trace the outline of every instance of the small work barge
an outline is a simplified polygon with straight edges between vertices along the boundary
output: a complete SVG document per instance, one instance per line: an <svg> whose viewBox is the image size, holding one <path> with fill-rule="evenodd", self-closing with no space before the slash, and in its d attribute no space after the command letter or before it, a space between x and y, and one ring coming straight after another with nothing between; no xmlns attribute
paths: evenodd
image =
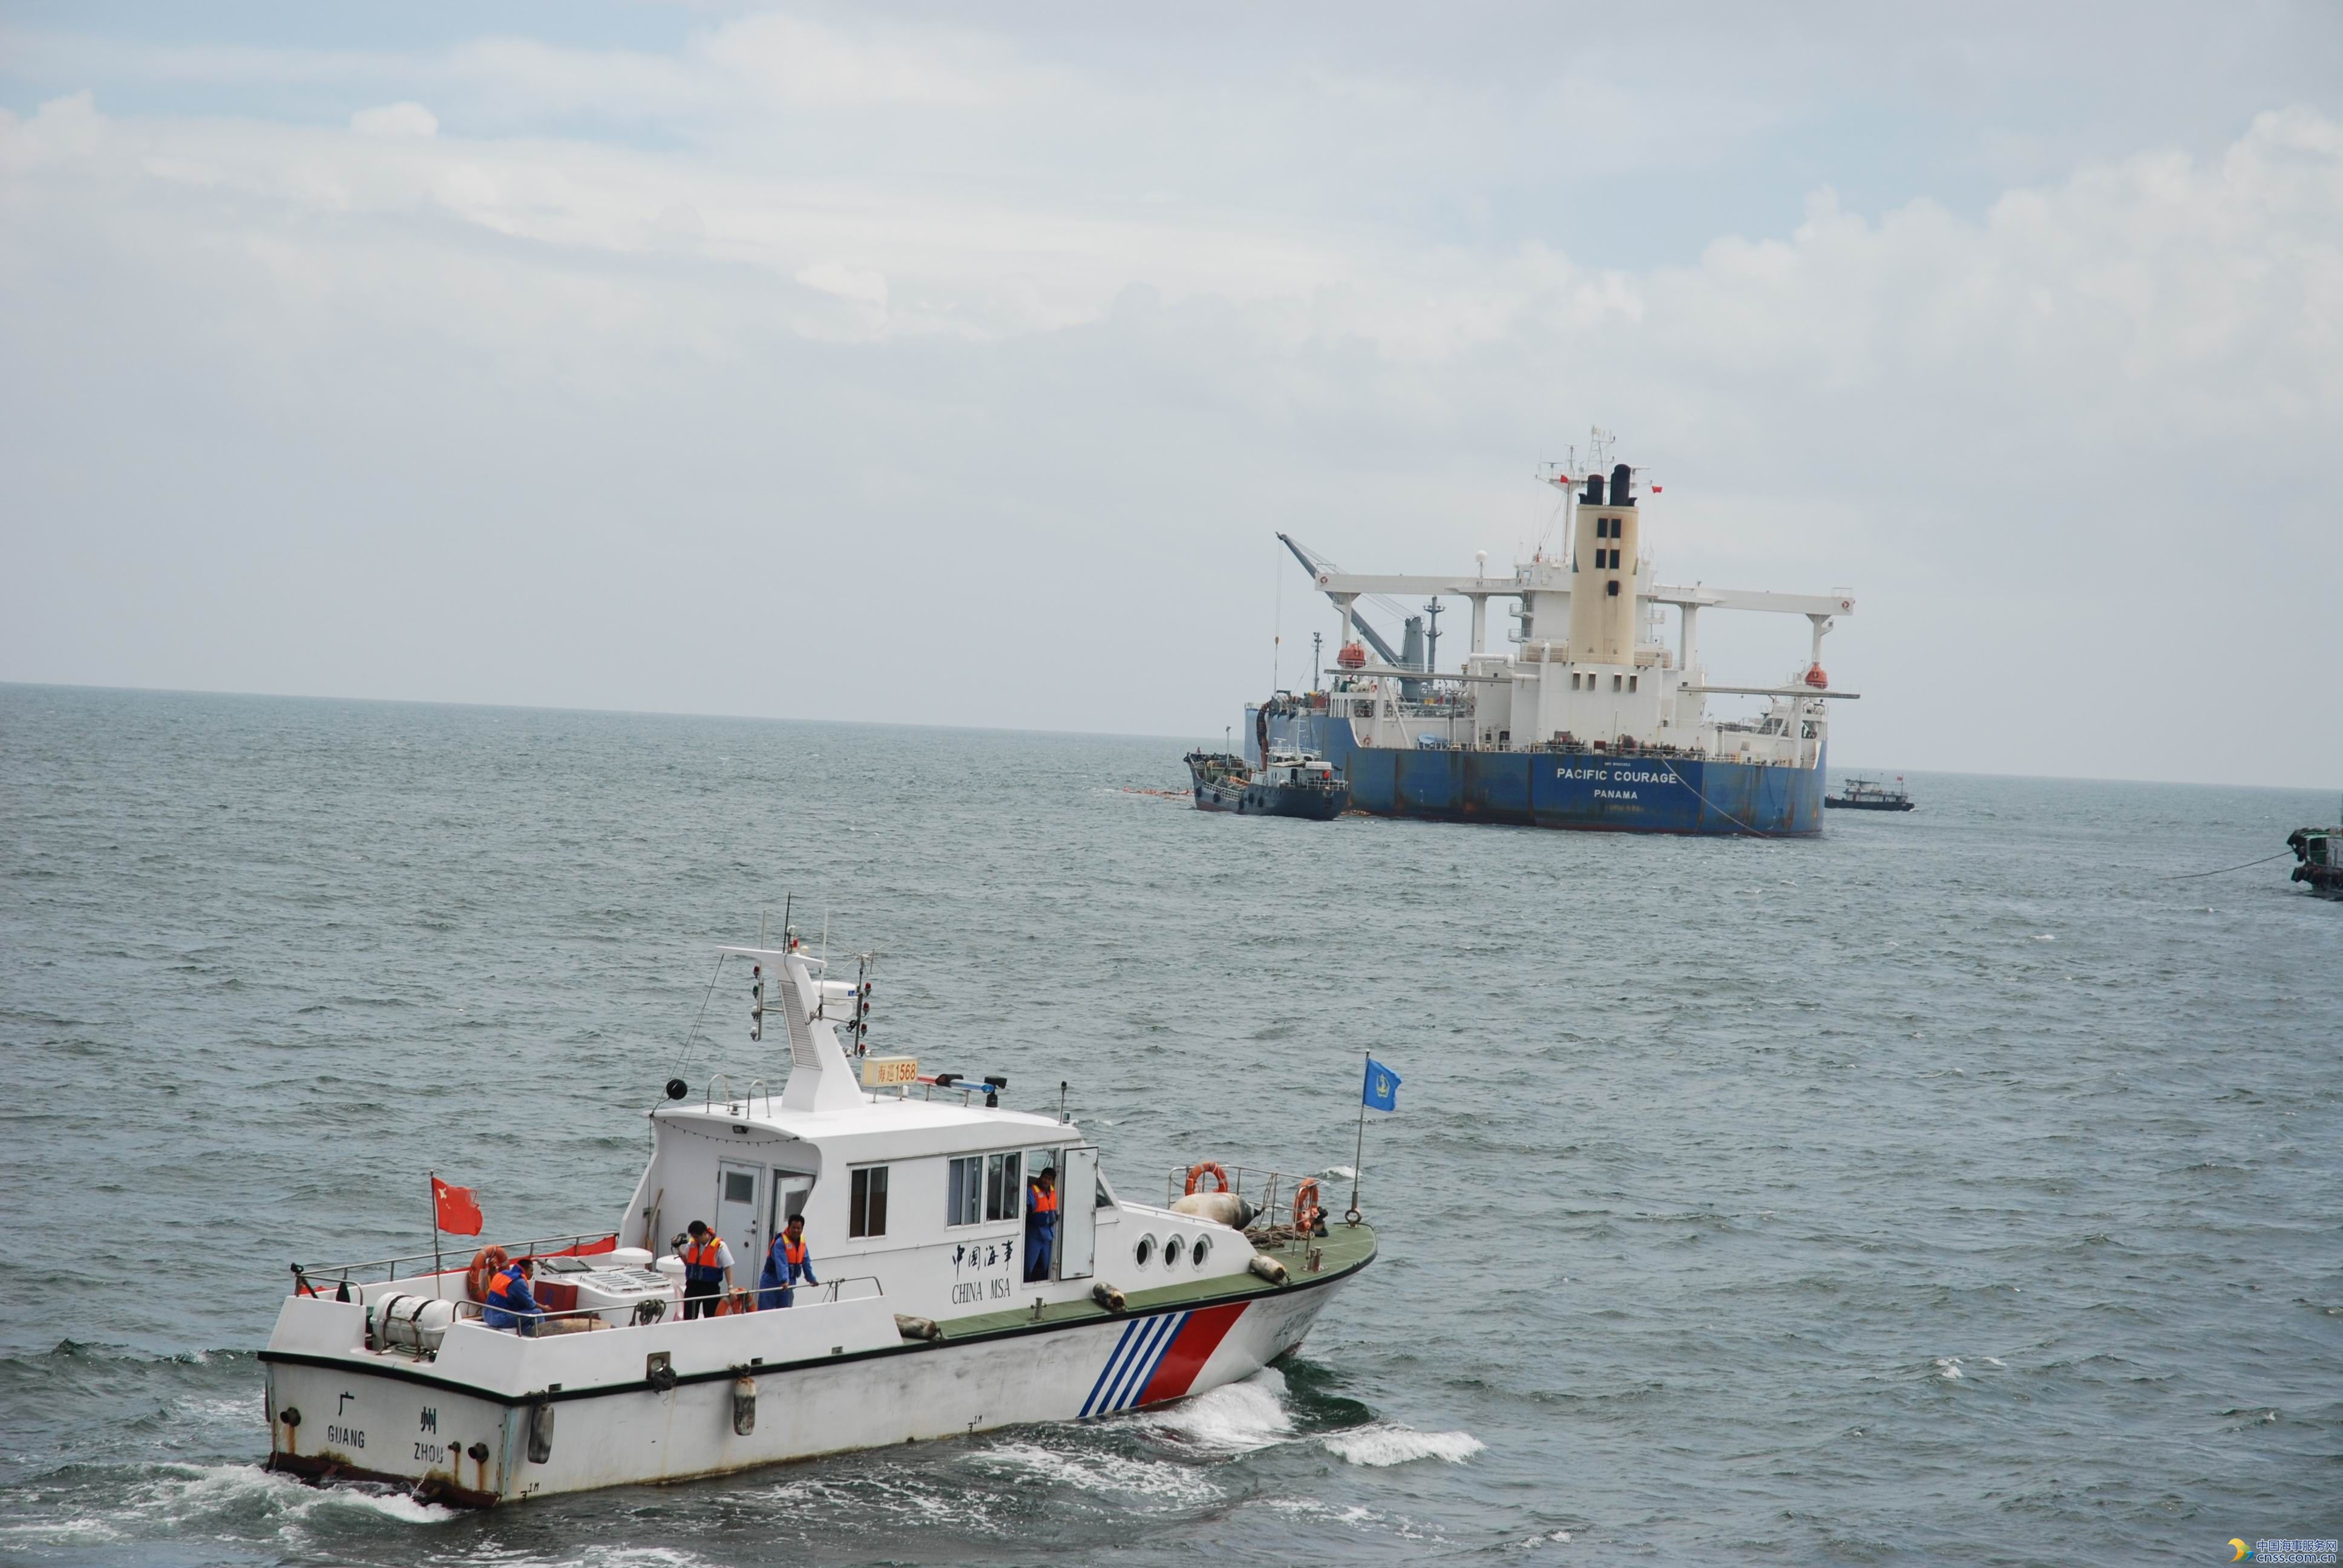
<svg viewBox="0 0 2343 1568"><path fill-rule="evenodd" d="M2343 900L2343 827L2298 829L2288 836L2286 845L2294 851L2297 860L2289 879L2306 884L2316 896Z"/></svg>
<svg viewBox="0 0 2343 1568"><path fill-rule="evenodd" d="M1348 803L1347 786L1325 760L1304 753L1272 752L1264 767L1255 769L1235 754L1193 751L1184 759L1190 769L1195 804L1200 810L1300 818L1325 821L1341 814Z"/></svg>
<svg viewBox="0 0 2343 1568"><path fill-rule="evenodd" d="M1828 809L1907 812L1916 809L1901 775L1892 787L1871 779L1850 777L1845 780L1839 794L1826 796L1824 804Z"/></svg>
<svg viewBox="0 0 2343 1568"><path fill-rule="evenodd" d="M1024 1422L1088 1419L1176 1400L1245 1377L1297 1348L1331 1297L1376 1257L1376 1233L1352 1211L1330 1225L1314 1180L1202 1163L1174 1175L1161 1206L1118 1197L1100 1168L1100 1151L1070 1120L1000 1107L1004 1081L920 1074L916 1060L867 1052L868 988L823 977L824 962L789 944L723 950L751 971L752 1038L773 1010L786 1028L790 1063L781 1093L713 1079L696 1107L679 1080L650 1115L653 1153L617 1226L502 1247L536 1261L534 1333L488 1327L483 1314L493 1248L460 1269L425 1256L295 1269L263 1362L271 1468L311 1478L401 1483L419 1497L472 1507L613 1485L669 1481ZM682 1231L703 1219L731 1246L738 1271L715 1315L684 1318ZM785 1308L752 1289L777 1232L798 1215L820 1283L800 1283ZM1060 1193L1054 1231L1029 1237L1029 1195Z"/></svg>

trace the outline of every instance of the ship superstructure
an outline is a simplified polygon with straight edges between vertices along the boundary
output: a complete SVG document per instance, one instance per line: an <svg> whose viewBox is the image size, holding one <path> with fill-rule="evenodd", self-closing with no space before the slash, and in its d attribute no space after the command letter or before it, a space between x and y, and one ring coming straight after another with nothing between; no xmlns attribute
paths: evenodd
<svg viewBox="0 0 2343 1568"><path fill-rule="evenodd" d="M1855 606L1851 594L1800 595L1658 583L1644 545L1645 500L1627 463L1602 471L1602 432L1592 465L1552 464L1539 477L1563 492L1565 551L1539 549L1505 577L1489 577L1484 559L1471 577L1347 574L1294 547L1338 615L1337 660L1317 690L1281 695L1246 718L1267 717L1272 748L1316 751L1344 774L1352 809L1386 815L1641 831L1806 835L1821 830L1828 702L1855 694L1831 690L1820 660L1822 637ZM1711 609L1801 616L1811 623L1810 656L1803 671L1778 684L1713 683L1700 657L1701 614ZM1370 660L1358 600L1381 594L1464 598L1471 608L1471 649L1458 672L1440 673L1429 659L1391 664L1388 642L1373 638L1383 660ZM1487 648L1489 600L1514 601L1513 651ZM1760 699L1754 716L1725 719L1709 711L1711 696ZM1674 610L1674 645L1663 635Z"/></svg>

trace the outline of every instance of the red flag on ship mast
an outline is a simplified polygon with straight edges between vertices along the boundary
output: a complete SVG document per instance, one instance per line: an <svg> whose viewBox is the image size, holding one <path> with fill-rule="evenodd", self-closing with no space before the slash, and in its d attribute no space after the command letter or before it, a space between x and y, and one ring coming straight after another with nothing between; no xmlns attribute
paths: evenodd
<svg viewBox="0 0 2343 1568"><path fill-rule="evenodd" d="M446 1183L434 1175L431 1179L437 1230L445 1232L466 1235L478 1235L484 1228L484 1217L473 1189Z"/></svg>

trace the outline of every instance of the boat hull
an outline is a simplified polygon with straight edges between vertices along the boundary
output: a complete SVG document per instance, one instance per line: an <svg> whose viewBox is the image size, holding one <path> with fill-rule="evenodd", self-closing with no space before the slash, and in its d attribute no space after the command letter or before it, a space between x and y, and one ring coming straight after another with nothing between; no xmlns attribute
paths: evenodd
<svg viewBox="0 0 2343 1568"><path fill-rule="evenodd" d="M1592 830L1699 835L1814 836L1822 832L1825 770L1822 758L1814 768L1765 766L1690 757L1509 750L1401 749L1357 746L1346 722L1280 718L1272 720L1272 744L1320 746L1349 785L1349 809L1379 816Z"/></svg>
<svg viewBox="0 0 2343 1568"><path fill-rule="evenodd" d="M1908 800L1871 800L1825 797L1824 803L1826 809L1884 811L1909 811L1915 809L1914 803Z"/></svg>
<svg viewBox="0 0 2343 1568"><path fill-rule="evenodd" d="M686 1369L665 1388L642 1380L494 1392L435 1375L431 1363L384 1366L381 1358L265 1351L273 1468L321 1480L361 1480L409 1485L418 1496L470 1507L618 1485L680 1481L838 1452L974 1433L1011 1424L1089 1419L1186 1397L1244 1378L1293 1350L1351 1270L1276 1291L1011 1328L934 1342L913 1342L769 1366L750 1356L761 1318L778 1334L810 1315L801 1309L735 1319L714 1367ZM578 1336L640 1372L639 1348L711 1325L668 1325ZM753 1380L756 1413L749 1432L737 1430L735 1402L742 1372Z"/></svg>
<svg viewBox="0 0 2343 1568"><path fill-rule="evenodd" d="M1342 813L1347 802L1347 791L1337 779L1332 789L1299 785L1265 784L1203 765L1192 754L1189 760L1194 802L1199 809L1233 814L1278 816L1327 821Z"/></svg>
<svg viewBox="0 0 2343 1568"><path fill-rule="evenodd" d="M1326 821L1342 813L1347 797L1342 790L1303 789L1197 780L1192 789L1198 809L1242 815L1278 816Z"/></svg>

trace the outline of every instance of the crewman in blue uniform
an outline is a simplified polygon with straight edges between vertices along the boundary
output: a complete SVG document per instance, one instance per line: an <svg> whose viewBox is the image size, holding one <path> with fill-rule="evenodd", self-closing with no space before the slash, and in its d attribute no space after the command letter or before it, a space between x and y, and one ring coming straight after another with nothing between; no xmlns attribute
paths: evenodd
<svg viewBox="0 0 2343 1568"><path fill-rule="evenodd" d="M803 1215L790 1215L781 1234L776 1237L761 1270L758 1310L773 1310L793 1306L794 1286L800 1282L817 1286L821 1283L813 1272L803 1228Z"/></svg>
<svg viewBox="0 0 2343 1568"><path fill-rule="evenodd" d="M509 1330L528 1338L537 1335L544 1312L531 1292L528 1281L533 1271L533 1259L524 1257L515 1261L492 1277L486 1290L482 1322L488 1329Z"/></svg>
<svg viewBox="0 0 2343 1568"><path fill-rule="evenodd" d="M1059 1211L1059 1198L1056 1191L1054 1168L1043 1168L1029 1184L1024 1280L1030 1282L1049 1280Z"/></svg>

